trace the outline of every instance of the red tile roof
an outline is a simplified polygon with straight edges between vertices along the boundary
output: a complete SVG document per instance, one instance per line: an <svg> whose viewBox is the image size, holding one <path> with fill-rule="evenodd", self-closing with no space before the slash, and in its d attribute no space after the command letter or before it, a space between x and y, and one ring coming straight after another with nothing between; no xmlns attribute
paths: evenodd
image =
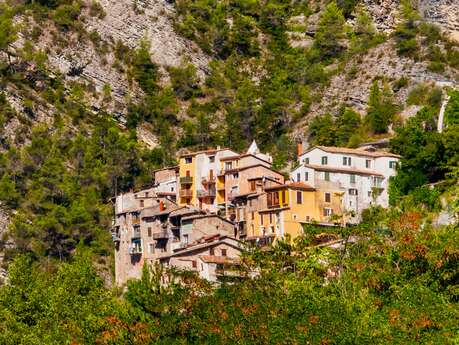
<svg viewBox="0 0 459 345"><path fill-rule="evenodd" d="M201 260L207 263L226 264L237 264L241 262L239 258L223 256L207 255L203 255L199 256Z"/></svg>
<svg viewBox="0 0 459 345"><path fill-rule="evenodd" d="M356 149L341 147L319 146L315 146L303 152L302 155L316 149L316 148L326 152L333 153L352 154L361 156L365 156L374 158L381 157L389 157L400 158L401 156L393 153L381 151L375 151L373 152L361 149Z"/></svg>
<svg viewBox="0 0 459 345"><path fill-rule="evenodd" d="M288 183L276 186L273 186L265 188L265 190L274 190L284 188L297 189L302 190L313 191L316 189L315 188L302 182L290 182L292 183Z"/></svg>

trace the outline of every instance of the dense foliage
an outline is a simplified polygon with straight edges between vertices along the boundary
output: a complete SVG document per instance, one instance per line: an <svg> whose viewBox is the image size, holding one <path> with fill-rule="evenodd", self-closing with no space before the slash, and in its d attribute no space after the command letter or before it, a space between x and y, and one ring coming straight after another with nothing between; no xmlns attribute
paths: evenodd
<svg viewBox="0 0 459 345"><path fill-rule="evenodd" d="M101 115L90 133L83 131L74 136L73 132L63 128L53 132L42 127L35 128L31 136L29 144L19 149L13 148L0 155L0 192L5 205L16 210L10 229L11 238L15 244L14 252L32 252L35 257L67 257L75 248L80 243L96 248L100 254L108 255L110 251L107 229L111 218L111 205L107 203L112 196L119 192L150 182L149 172L160 159L151 152L145 152L141 150L135 140L121 133L115 124Z"/></svg>
<svg viewBox="0 0 459 345"><path fill-rule="evenodd" d="M229 285L225 284L215 289L192 275L144 269L142 280L130 282L123 300L105 289L84 255L78 255L69 263L57 269L33 266L24 258L17 259L11 269L10 285L0 288L0 337L2 344L59 344L63 343L84 344L226 344L305 344L454 344L457 340L457 325L459 321L458 226L434 228L424 223L425 215L405 205L405 211L387 212L375 209L368 213L363 224L358 227L338 230L345 240L351 234L360 236L358 241L336 249L314 246L317 234L323 230L311 226L305 229L307 235L292 244L280 243L270 251L254 249L244 257L244 271L258 267L259 276ZM165 286L161 284L161 275L166 273L178 279L176 283Z"/></svg>
<svg viewBox="0 0 459 345"><path fill-rule="evenodd" d="M402 155L401 163L396 176L391 184L390 196L393 202L417 188L430 183L436 183L448 178L451 171L458 166L459 158L459 149L456 143L459 141L457 120L459 116L459 111L457 104L459 97L459 93L456 91L451 93L451 97L445 112L445 128L442 133L438 133L437 126L439 109L438 104L428 105L424 107L413 117L407 120L405 124L396 128L396 135L391 141L391 147L393 151ZM454 184L458 181L454 176L448 183Z"/></svg>
<svg viewBox="0 0 459 345"><path fill-rule="evenodd" d="M13 0L0 4L0 198L12 221L2 245L12 240L15 246L6 248L9 279L0 289L0 344L8 344L292 344L454 344L458 342L459 304L458 268L459 236L457 224L440 227L433 221L444 203L452 214L459 212L457 181L459 177L459 91L451 92L442 135L436 131L442 91L423 84L411 88L407 103L423 108L404 123L397 115L402 105L395 102L393 92L407 86L407 80L374 79L365 118L344 103L337 114L326 114L307 121L309 140L314 144L356 147L363 140L396 131L390 148L403 156L390 190L392 210L370 209L361 225L338 230L334 235L346 240L343 248L315 247L320 229L307 226L305 236L292 243L280 243L269 251L252 249L245 254L242 274L256 269L258 277L214 288L190 274L145 269L142 280L130 282L123 293L105 286L100 276L110 266L111 244L108 232L112 209L110 198L117 193L149 183L151 168L173 164L176 149L226 145L236 150L244 150L253 138L275 156L275 167L283 167L293 159L292 127L307 118L310 106L320 100L331 76L388 38L376 32L371 19L358 0L325 1L322 8L313 2L298 0L229 0L176 0L176 31L191 39L213 59L205 76L189 63L163 71L151 60L149 45L143 40L135 50L118 42L104 43L97 32L87 32L83 23L86 15L103 18L105 12L97 2L66 0ZM48 69L47 53L34 44L51 25L56 46L64 47L72 37L90 41L100 55L114 54L113 67L125 73L131 85L140 88L139 97L129 102L124 131L103 110L112 95L108 84L99 95L90 83L76 82ZM393 35L398 54L428 63L429 70L440 74L449 68L458 68L459 52L433 25L422 22L407 2L403 0L402 17ZM160 145L151 151L137 144L136 128L148 122ZM306 24L292 19L303 16L307 20L315 14L319 19L313 33ZM35 126L46 105L52 122ZM33 17L32 26L17 24L15 16ZM290 39L296 35L309 44L293 48ZM176 281L168 286L161 285L161 274L167 274ZM24 106L18 111L10 96L14 93ZM80 75L83 67L76 66L67 73L72 77ZM87 97L96 98L99 110L92 107ZM22 45L14 45L20 36ZM344 24L352 18L353 26Z"/></svg>

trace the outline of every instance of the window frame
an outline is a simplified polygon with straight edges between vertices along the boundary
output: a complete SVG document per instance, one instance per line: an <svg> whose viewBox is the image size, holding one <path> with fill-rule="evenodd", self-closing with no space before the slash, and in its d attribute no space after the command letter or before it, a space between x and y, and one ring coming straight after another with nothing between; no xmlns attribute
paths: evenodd
<svg viewBox="0 0 459 345"><path fill-rule="evenodd" d="M302 191L296 191L296 202L299 206L300 205L303 203L303 195Z"/></svg>

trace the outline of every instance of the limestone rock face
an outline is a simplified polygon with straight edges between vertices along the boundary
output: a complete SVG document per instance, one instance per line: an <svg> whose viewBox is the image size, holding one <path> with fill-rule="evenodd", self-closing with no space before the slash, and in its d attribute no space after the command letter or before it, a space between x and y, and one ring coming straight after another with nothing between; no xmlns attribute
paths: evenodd
<svg viewBox="0 0 459 345"><path fill-rule="evenodd" d="M431 22L439 25L450 34L450 37L458 42L459 42L459 0L419 0L419 11L423 17L427 20Z"/></svg>
<svg viewBox="0 0 459 345"><path fill-rule="evenodd" d="M390 33L398 22L398 13L400 2L400 0L364 0L363 2L365 7L367 11L371 16L375 24L375 26L379 31L386 32Z"/></svg>
<svg viewBox="0 0 459 345"><path fill-rule="evenodd" d="M85 15L85 28L87 32L97 32L101 39L101 43L113 47L118 41L130 48L137 48L142 39L146 39L150 43L152 60L164 68L170 66L178 66L184 61L188 61L196 66L199 74L203 76L207 68L209 57L203 53L196 44L178 35L175 31L173 25L173 19L175 12L173 5L165 0L99 0L105 14L102 18ZM101 93L106 85L110 86L112 101L104 105L112 112L119 115L124 112L124 107L128 99L139 97L140 90L132 88L127 79L125 72L114 67L115 57L111 51L105 54L100 54L92 42L80 40L75 36L67 37L69 43L63 47L58 47L54 40L51 29L41 37L39 45L49 51L48 56L50 66L65 75L67 80L86 81L93 85L96 91ZM92 103L97 109L102 103L102 99L93 98Z"/></svg>

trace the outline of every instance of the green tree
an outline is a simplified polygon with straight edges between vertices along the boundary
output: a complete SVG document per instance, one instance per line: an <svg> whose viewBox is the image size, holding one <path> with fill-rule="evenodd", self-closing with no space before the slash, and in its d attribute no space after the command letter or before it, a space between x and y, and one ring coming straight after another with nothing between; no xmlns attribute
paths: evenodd
<svg viewBox="0 0 459 345"><path fill-rule="evenodd" d="M17 40L17 32L18 30L16 26L13 22L13 16L14 14L11 8L4 4L0 4L0 51L7 55L7 56L11 65L11 54L10 47L13 42Z"/></svg>
<svg viewBox="0 0 459 345"><path fill-rule="evenodd" d="M338 7L335 1L331 1L327 6L325 10L321 16L315 36L314 45L320 52L322 57L325 59L331 58L336 56L341 52L342 48L339 41L344 38L344 25L345 21L342 12Z"/></svg>
<svg viewBox="0 0 459 345"><path fill-rule="evenodd" d="M397 110L397 106L393 98L393 95L387 83L384 83L382 91L380 88L377 80L375 80L371 88L369 97L366 121L373 132L377 134L382 133L386 133L390 124L393 122Z"/></svg>

